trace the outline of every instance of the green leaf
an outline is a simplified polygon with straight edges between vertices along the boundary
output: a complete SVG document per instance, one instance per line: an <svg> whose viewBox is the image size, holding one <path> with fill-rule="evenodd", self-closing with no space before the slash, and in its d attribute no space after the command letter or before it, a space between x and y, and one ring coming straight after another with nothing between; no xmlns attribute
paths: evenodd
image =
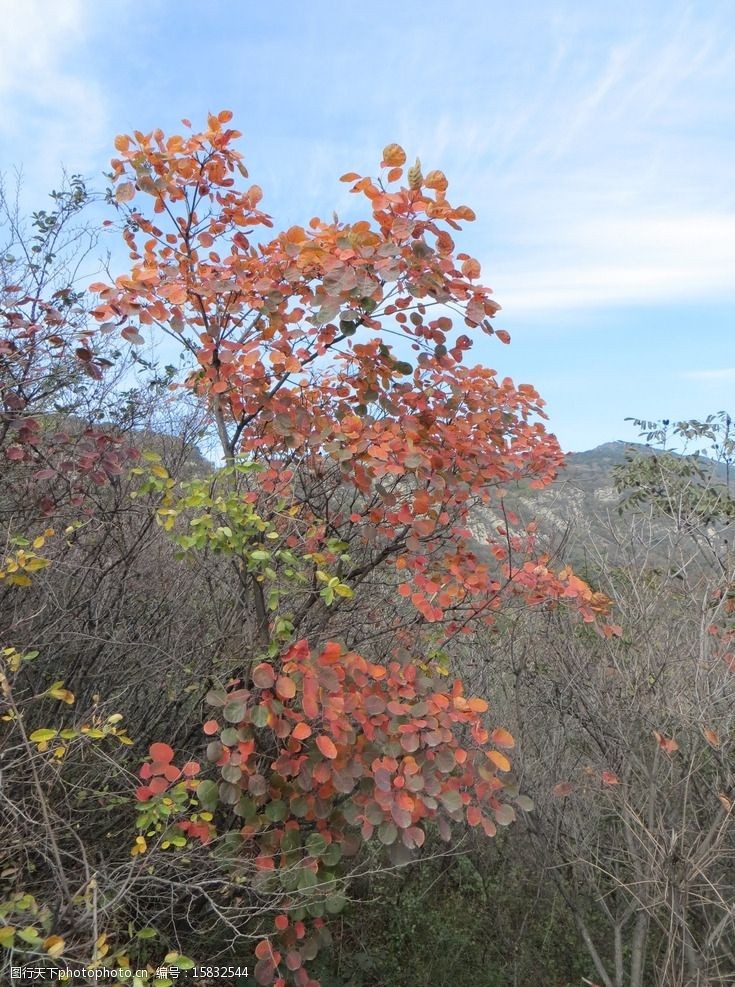
<svg viewBox="0 0 735 987"><path fill-rule="evenodd" d="M209 811L213 811L217 808L219 800L218 795L218 786L213 780L204 780L198 783L196 790L197 798L204 809Z"/></svg>
<svg viewBox="0 0 735 987"><path fill-rule="evenodd" d="M323 863L328 867L334 867L340 861L342 854L342 850L340 845L336 843L331 843L321 857Z"/></svg>
<svg viewBox="0 0 735 987"><path fill-rule="evenodd" d="M231 805L235 805L239 800L241 793L239 787L229 782L223 781L218 787L218 791L219 799L226 804Z"/></svg>
<svg viewBox="0 0 735 987"><path fill-rule="evenodd" d="M253 800L243 795L238 801L233 810L236 815L247 820L253 820L257 814L257 805Z"/></svg>
<svg viewBox="0 0 735 987"><path fill-rule="evenodd" d="M274 800L267 805L265 809L265 814L269 821L274 822L279 822L285 819L287 812L287 807L285 802L281 800Z"/></svg>
<svg viewBox="0 0 735 987"><path fill-rule="evenodd" d="M246 711L246 704L244 700L234 700L227 703L224 708L223 713L224 718L229 722L236 723L240 722L244 718Z"/></svg>
<svg viewBox="0 0 735 987"><path fill-rule="evenodd" d="M138 931L137 938L142 939L152 939L158 935L158 931L151 927L146 927Z"/></svg>
<svg viewBox="0 0 735 987"><path fill-rule="evenodd" d="M336 891L329 895L325 900L325 905L326 911L330 914L338 914L343 910L347 903L347 899L345 895L342 891Z"/></svg>
<svg viewBox="0 0 735 987"><path fill-rule="evenodd" d="M234 727L229 727L222 730L220 734L220 740L223 745L229 747L234 747L238 740L238 732Z"/></svg>
<svg viewBox="0 0 735 987"><path fill-rule="evenodd" d="M310 868L303 868L299 876L297 886L300 891L307 891L313 889L319 882L316 874Z"/></svg>
<svg viewBox="0 0 735 987"><path fill-rule="evenodd" d="M321 834L317 833L310 833L305 842L305 848L308 854L315 857L321 857L325 852L328 846L327 842Z"/></svg>

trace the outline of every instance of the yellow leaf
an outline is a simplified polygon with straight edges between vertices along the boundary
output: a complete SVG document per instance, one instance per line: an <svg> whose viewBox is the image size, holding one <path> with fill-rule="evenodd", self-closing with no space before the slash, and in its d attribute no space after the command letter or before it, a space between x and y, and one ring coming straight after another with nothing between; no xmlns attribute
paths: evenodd
<svg viewBox="0 0 735 987"><path fill-rule="evenodd" d="M75 695L68 690L62 687L56 687L58 688L53 688L48 691L48 695L66 704L71 705L75 703Z"/></svg>
<svg viewBox="0 0 735 987"><path fill-rule="evenodd" d="M408 170L407 178L408 176L409 189L416 190L420 189L423 181L423 176L421 170L421 163L419 158L417 156L415 164Z"/></svg>
<svg viewBox="0 0 735 987"><path fill-rule="evenodd" d="M41 728L30 734L29 739L34 743L42 743L47 742L55 737L57 733L56 729L45 728Z"/></svg>
<svg viewBox="0 0 735 987"><path fill-rule="evenodd" d="M43 947L47 954L57 959L63 952L65 947L65 942L63 938L57 935L50 935L43 943Z"/></svg>

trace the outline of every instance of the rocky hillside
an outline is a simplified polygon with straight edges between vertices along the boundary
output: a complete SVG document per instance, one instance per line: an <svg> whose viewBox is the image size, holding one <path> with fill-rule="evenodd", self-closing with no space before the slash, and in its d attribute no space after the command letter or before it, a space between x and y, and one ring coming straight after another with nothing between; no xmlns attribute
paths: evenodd
<svg viewBox="0 0 735 987"><path fill-rule="evenodd" d="M533 518L538 522L541 541L557 560L570 562L576 567L583 567L602 553L612 558L619 557L629 539L633 523L633 513L619 509L624 498L616 491L612 469L626 462L626 454L656 455L649 446L618 441L603 444L593 449L569 454L565 468L553 484L541 491L521 487L508 497L508 504L525 521ZM700 463L711 472L715 483L722 483L726 480L724 469L720 464L701 458ZM485 514L477 523L478 534L492 530L502 518Z"/></svg>

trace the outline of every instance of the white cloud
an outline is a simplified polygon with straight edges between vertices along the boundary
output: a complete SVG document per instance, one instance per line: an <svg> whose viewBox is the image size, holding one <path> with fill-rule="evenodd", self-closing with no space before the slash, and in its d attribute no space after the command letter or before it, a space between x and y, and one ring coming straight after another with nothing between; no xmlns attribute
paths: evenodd
<svg viewBox="0 0 735 987"><path fill-rule="evenodd" d="M558 239L544 238L544 246L537 244L525 260L506 263L501 258L493 266L492 275L506 312L522 314L560 309L638 303L735 300L735 212L719 215L706 213L663 217L655 216L587 219L558 230Z"/></svg>
<svg viewBox="0 0 735 987"><path fill-rule="evenodd" d="M97 165L99 146L107 137L107 112L102 88L85 67L85 46L99 21L99 11L85 0L65 0L58 2L43 0L0 0L0 97L4 111L0 118L0 141L3 157L0 167L4 170L21 165L30 186L49 188L57 183L61 166L65 165L72 171L84 171Z"/></svg>

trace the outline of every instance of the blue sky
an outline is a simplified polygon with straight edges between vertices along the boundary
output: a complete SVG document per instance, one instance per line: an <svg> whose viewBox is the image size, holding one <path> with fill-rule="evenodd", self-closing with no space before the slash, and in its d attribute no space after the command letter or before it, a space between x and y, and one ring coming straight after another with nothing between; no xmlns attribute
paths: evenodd
<svg viewBox="0 0 735 987"><path fill-rule="evenodd" d="M483 276L503 308L495 323L513 334L510 348L483 338L474 349L475 359L538 388L547 401L551 425L566 449L584 449L610 439L636 436L625 416L680 418L732 408L735 360L735 9L731 2L517 2L421 2L353 4L331 0L272 4L240 2L36 0L0 0L0 172L23 166L26 201L37 203L58 181L60 167L82 172L102 186L115 134L133 129L175 131L181 116L200 123L208 110L233 109L251 175L265 190L264 204L279 226L350 209L350 197L337 178L345 171L375 172L385 143L397 141L430 168L442 168L450 179L450 199L471 205L479 216L458 242L483 263Z"/></svg>

